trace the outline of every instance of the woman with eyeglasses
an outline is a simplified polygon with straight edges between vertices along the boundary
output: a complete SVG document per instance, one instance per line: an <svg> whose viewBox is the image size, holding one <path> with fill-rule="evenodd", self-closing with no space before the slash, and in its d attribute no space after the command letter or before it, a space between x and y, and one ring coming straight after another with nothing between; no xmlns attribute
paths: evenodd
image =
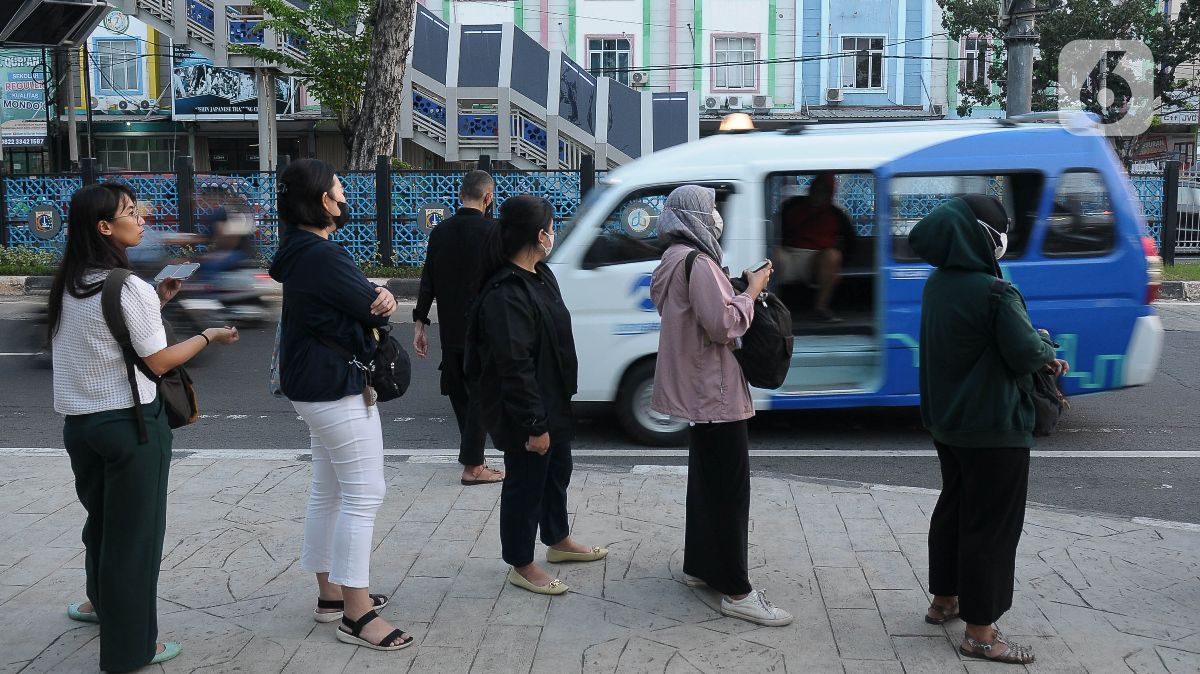
<svg viewBox="0 0 1200 674"><path fill-rule="evenodd" d="M54 408L65 417L63 438L75 477L77 495L88 516L83 529L87 601L67 607L71 620L100 624L100 669L109 672L123 672L172 659L182 651L177 642L159 643L156 604L159 569L165 532L167 484L173 436L155 383L138 368L134 368L147 438L140 442L137 410L122 351L106 324L101 304L101 289L110 271L130 268L127 251L141 243L145 228L134 191L125 185L107 183L80 188L70 199L66 249L52 287L48 307L53 353ZM120 296L121 314L128 328L133 349L149 370L158 376L184 364L212 343L229 344L239 340L236 328L213 328L169 346L160 309L178 293L181 281L166 279L155 288L132 274L124 282Z"/></svg>

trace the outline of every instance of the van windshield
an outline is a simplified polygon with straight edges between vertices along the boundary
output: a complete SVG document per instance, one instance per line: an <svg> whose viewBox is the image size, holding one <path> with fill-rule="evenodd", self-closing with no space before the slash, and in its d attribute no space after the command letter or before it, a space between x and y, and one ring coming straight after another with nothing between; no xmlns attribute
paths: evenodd
<svg viewBox="0 0 1200 674"><path fill-rule="evenodd" d="M557 234L559 241L554 250L562 250L562 244L569 240L576 230L579 221L611 187L607 184L598 181L590 191L585 195L573 216L560 227Z"/></svg>

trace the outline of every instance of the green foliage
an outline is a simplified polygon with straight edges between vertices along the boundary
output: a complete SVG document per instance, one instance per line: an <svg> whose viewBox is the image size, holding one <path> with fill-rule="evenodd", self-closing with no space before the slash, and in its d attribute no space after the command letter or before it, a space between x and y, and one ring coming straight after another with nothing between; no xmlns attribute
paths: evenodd
<svg viewBox="0 0 1200 674"><path fill-rule="evenodd" d="M323 105L334 113L348 151L351 145L366 86L366 79L370 55L374 6L372 0L311 0L307 9L302 9L285 0L256 0L255 4L263 9L269 18L259 23L255 30L271 29L301 41L304 46L304 55L274 51L258 45L231 45L231 51L253 57L268 65L290 69Z"/></svg>
<svg viewBox="0 0 1200 674"><path fill-rule="evenodd" d="M55 253L27 247L0 247L0 275L14 275L18 276L33 275L52 275L57 267L58 257Z"/></svg>
<svg viewBox="0 0 1200 674"><path fill-rule="evenodd" d="M1164 270L1164 279L1170 281L1200 281L1200 263L1189 262L1166 266Z"/></svg>
<svg viewBox="0 0 1200 674"><path fill-rule="evenodd" d="M423 268L422 266L385 266L359 265L365 275L370 278L404 278L411 279L420 278Z"/></svg>
<svg viewBox="0 0 1200 674"><path fill-rule="evenodd" d="M1058 59L1062 49L1071 41L1083 39L1130 39L1145 42L1154 54L1157 71L1146 75L1153 78L1155 96L1161 98L1161 113L1171 112L1194 102L1194 97L1199 90L1197 82L1178 81L1175 74L1181 65L1200 59L1200 2L1183 2L1177 19L1172 20L1160 11L1161 3L1156 0L1057 0L1051 3L1037 2L1039 6L1054 7L1036 18L1036 31L1039 35L1038 54L1034 64L1033 111L1057 110ZM951 38L961 40L964 36L977 35L992 42L992 58L988 70L988 83L960 81L958 87L962 98L957 112L966 116L975 105L1005 104L1007 71L1003 39L1005 31L998 24L999 0L942 0L945 26ZM1084 90L1083 101L1094 101L1094 91ZM1103 115L1115 114L1115 110L1101 110L1098 104L1092 106Z"/></svg>

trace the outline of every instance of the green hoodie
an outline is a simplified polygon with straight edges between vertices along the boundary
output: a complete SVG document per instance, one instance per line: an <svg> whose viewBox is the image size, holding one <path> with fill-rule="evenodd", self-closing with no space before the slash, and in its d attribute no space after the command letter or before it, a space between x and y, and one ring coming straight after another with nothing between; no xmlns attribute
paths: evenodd
<svg viewBox="0 0 1200 674"><path fill-rule="evenodd" d="M922 420L937 442L956 447L1032 447L1035 416L1032 373L1055 358L1055 347L1032 327L1022 295L1010 284L1001 298L994 297L990 288L1000 274L991 239L966 202L956 198L938 207L915 226L908 237L913 251L936 268L924 286L919 357Z"/></svg>

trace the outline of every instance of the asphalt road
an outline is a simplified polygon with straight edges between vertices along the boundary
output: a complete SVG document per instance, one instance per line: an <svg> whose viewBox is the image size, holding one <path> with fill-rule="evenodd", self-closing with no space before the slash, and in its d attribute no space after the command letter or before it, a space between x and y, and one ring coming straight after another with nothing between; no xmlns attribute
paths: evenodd
<svg viewBox="0 0 1200 674"><path fill-rule="evenodd" d="M1075 398L1058 434L1040 443L1039 449L1138 453L1117 458L1034 458L1031 469L1030 500L1079 510L1200 523L1200 458L1155 457L1156 452L1200 449L1200 304L1167 303L1159 306L1168 329L1162 364L1154 382L1146 387ZM883 457L887 450L930 450L931 443L911 410L853 410L760 414L751 425L752 450L782 450L783 456L753 458L754 470L801 476L931 488L940 486L936 459L929 457ZM307 430L287 401L271 398L265 390L273 329L244 330L241 343L225 349L210 349L191 370L196 381L204 417L195 425L176 432L176 449L295 449L308 447ZM34 324L28 319L35 305L23 302L0 302L0 360L0 447L61 447L61 421L52 408L50 369L30 355L11 355L30 351ZM456 450L457 431L448 401L438 394L437 362L414 359L413 389L401 400L383 405L385 446L388 450ZM584 419L574 448L590 450L625 450L624 455L589 456L577 462L621 464L685 464L686 458L643 454L622 435L611 418ZM792 450L869 451L869 456L786 456ZM396 324L397 335L405 344L411 343L411 325Z"/></svg>

